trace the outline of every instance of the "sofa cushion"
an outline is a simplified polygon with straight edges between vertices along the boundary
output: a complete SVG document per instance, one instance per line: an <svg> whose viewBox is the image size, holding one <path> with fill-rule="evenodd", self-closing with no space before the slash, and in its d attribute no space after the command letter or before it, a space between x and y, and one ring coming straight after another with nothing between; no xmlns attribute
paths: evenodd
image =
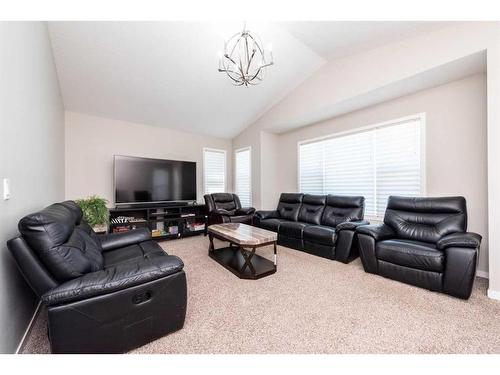
<svg viewBox="0 0 500 375"><path fill-rule="evenodd" d="M313 225L305 228L303 233L303 237L305 241L307 241L326 245L333 246L335 245L337 236L335 229L327 226Z"/></svg>
<svg viewBox="0 0 500 375"><path fill-rule="evenodd" d="M381 241L376 244L376 257L381 260L395 264L427 271L442 272L444 268L444 253L436 249L435 246L429 243L407 240L384 240L386 241Z"/></svg>
<svg viewBox="0 0 500 375"><path fill-rule="evenodd" d="M293 221L297 221L299 212L301 205L303 194L299 193L281 193L280 200L278 205L277 210L281 218L287 220Z"/></svg>
<svg viewBox="0 0 500 375"><path fill-rule="evenodd" d="M167 255L167 253L153 240L143 242L103 253L104 257L104 267L107 268L115 266L119 264L131 262L137 262L143 259L150 259L155 257Z"/></svg>
<svg viewBox="0 0 500 375"><path fill-rule="evenodd" d="M214 203L216 209L223 209L227 211L233 211L237 209L238 208L234 199L233 194L229 193L213 193L212 196Z"/></svg>
<svg viewBox="0 0 500 375"><path fill-rule="evenodd" d="M39 212L28 215L19 221L19 230L30 247L37 255L54 278L61 282L66 281L84 274L102 269L104 261L101 253L100 244L85 231L75 226L79 218L75 211L60 203L56 203Z"/></svg>
<svg viewBox="0 0 500 375"><path fill-rule="evenodd" d="M384 218L384 223L391 227L395 231L398 238L426 242L435 243L443 237L449 234L457 232L465 232L467 227L467 219L466 202L464 197L412 197L390 196Z"/></svg>
<svg viewBox="0 0 500 375"><path fill-rule="evenodd" d="M363 220L364 214L364 197L360 196L344 196L328 195L326 199L326 205L321 220L321 224L324 225L334 227L340 223L347 221Z"/></svg>
<svg viewBox="0 0 500 375"><path fill-rule="evenodd" d="M279 227L279 235L297 239L302 239L302 233L305 227L309 226L311 224L296 222L286 221L281 223Z"/></svg>
<svg viewBox="0 0 500 375"><path fill-rule="evenodd" d="M298 221L301 222L315 224L319 225L324 208L326 200L326 195L313 195L307 194L304 195L298 217Z"/></svg>
<svg viewBox="0 0 500 375"><path fill-rule="evenodd" d="M252 216L250 215L238 215L234 216L231 216L230 218L230 222L236 223L240 223L251 224L252 220Z"/></svg>
<svg viewBox="0 0 500 375"><path fill-rule="evenodd" d="M286 220L280 219L272 218L270 219L265 219L260 221L260 227L274 232L278 232L280 224L284 222L286 222Z"/></svg>

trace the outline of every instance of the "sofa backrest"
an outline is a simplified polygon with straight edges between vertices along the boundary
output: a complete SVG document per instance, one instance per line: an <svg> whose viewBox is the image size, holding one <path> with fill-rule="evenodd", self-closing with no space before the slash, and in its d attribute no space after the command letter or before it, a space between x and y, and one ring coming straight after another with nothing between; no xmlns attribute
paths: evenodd
<svg viewBox="0 0 500 375"><path fill-rule="evenodd" d="M223 209L230 212L234 211L241 208L241 204L239 199L237 195L229 193L214 193L205 195L205 200L209 211L213 211L216 209Z"/></svg>
<svg viewBox="0 0 500 375"><path fill-rule="evenodd" d="M464 197L448 197L432 198L412 197L390 196L384 218L384 223L392 228L396 233L399 238L434 243L447 234L466 231L467 227L467 220L466 201Z"/></svg>
<svg viewBox="0 0 500 375"><path fill-rule="evenodd" d="M21 219L18 226L22 236L25 241L53 277L60 282L66 281L103 268L103 258L99 242L83 229L77 227L81 222L82 214L78 207L67 202L54 204L38 212L28 215Z"/></svg>
<svg viewBox="0 0 500 375"><path fill-rule="evenodd" d="M301 193L282 193L280 197L279 203L277 209L279 214L282 219L293 221L297 221L301 205L302 200L304 195Z"/></svg>
<svg viewBox="0 0 500 375"><path fill-rule="evenodd" d="M365 201L363 196L349 196L327 195L326 198L326 205L321 218L321 224L328 226L335 227L339 224L346 221L350 221L363 220L364 216L364 203Z"/></svg>
<svg viewBox="0 0 500 375"><path fill-rule="evenodd" d="M320 225L322 215L325 207L326 199L326 195L315 195L305 194L302 200L302 204L299 211L298 217L298 221L308 223Z"/></svg>

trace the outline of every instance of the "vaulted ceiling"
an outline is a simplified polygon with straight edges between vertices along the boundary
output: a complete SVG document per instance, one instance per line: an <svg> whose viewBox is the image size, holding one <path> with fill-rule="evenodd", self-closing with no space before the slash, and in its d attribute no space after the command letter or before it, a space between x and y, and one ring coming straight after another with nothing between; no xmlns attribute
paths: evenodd
<svg viewBox="0 0 500 375"><path fill-rule="evenodd" d="M266 77L260 85L247 88L233 86L227 77L217 71L218 63L217 52L223 48L224 40L241 28L242 24L227 24L207 22L49 22L49 29L64 103L67 110L115 119L230 138L235 136L261 116L329 60L345 56L389 42L408 37L444 26L445 22L315 22L249 23L248 28L260 35L264 43L272 43L275 65L269 68Z"/></svg>

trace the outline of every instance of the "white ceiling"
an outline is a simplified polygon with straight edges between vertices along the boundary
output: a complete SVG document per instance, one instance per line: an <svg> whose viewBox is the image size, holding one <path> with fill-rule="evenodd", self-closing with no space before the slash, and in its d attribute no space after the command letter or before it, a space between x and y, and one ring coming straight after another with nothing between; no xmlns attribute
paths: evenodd
<svg viewBox="0 0 500 375"><path fill-rule="evenodd" d="M268 69L268 74L260 85L247 88L233 86L225 74L217 72L218 62L217 52L223 48L224 40L241 28L242 23L176 22L49 22L49 28L61 89L66 110L115 119L230 138L234 137L256 120L330 59L337 58L446 26L450 22L310 22L248 23L248 28L260 35L264 45L272 42L275 65Z"/></svg>
<svg viewBox="0 0 500 375"><path fill-rule="evenodd" d="M278 24L319 55L328 60L339 58L368 49L372 49L388 43L395 42L455 24L455 22L395 21L338 21L334 22L328 21L296 21L294 22L282 22Z"/></svg>
<svg viewBox="0 0 500 375"><path fill-rule="evenodd" d="M238 134L323 64L324 60L281 28L273 24L255 25L264 43L272 42L275 65L270 68L265 79L260 85L247 88L233 86L228 77L218 71L218 51L223 50L224 38L221 34L228 36L224 26L206 22L50 22L49 27L64 103L67 110L116 119L230 138ZM236 24L230 33L238 31L243 24Z"/></svg>

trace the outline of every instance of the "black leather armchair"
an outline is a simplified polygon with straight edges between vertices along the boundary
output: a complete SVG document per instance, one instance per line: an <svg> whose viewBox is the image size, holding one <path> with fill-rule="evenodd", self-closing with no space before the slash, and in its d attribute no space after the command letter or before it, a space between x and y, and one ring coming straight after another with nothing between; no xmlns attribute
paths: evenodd
<svg viewBox="0 0 500 375"><path fill-rule="evenodd" d="M383 224L358 227L357 232L361 258L365 271L414 285L465 299L470 297L475 276L481 236L475 233L466 232L467 221L466 202L463 197L419 198L390 196Z"/></svg>
<svg viewBox="0 0 500 375"><path fill-rule="evenodd" d="M354 238L356 227L370 223L363 220L364 212L364 197L358 196L314 195L298 193L282 193L276 210L268 211L257 211L254 218L255 225L278 233L278 244L313 254L319 256L347 263L358 257L357 243Z"/></svg>
<svg viewBox="0 0 500 375"><path fill-rule="evenodd" d="M253 221L253 216L255 212L255 209L251 207L246 208L242 208L239 198L236 194L226 193L215 193L211 194L206 194L204 197L207 208L209 225L234 222L247 224L251 225Z"/></svg>
<svg viewBox="0 0 500 375"><path fill-rule="evenodd" d="M8 245L25 279L46 306L48 314L48 333L52 353L116 353L128 351L183 327L186 310L186 278L183 268L183 262L176 256L167 255L157 243L152 241L148 229L143 229L118 234L96 235L90 226L82 220L82 211L73 201L53 204L41 211L24 217L19 223L20 236L8 241Z"/></svg>

